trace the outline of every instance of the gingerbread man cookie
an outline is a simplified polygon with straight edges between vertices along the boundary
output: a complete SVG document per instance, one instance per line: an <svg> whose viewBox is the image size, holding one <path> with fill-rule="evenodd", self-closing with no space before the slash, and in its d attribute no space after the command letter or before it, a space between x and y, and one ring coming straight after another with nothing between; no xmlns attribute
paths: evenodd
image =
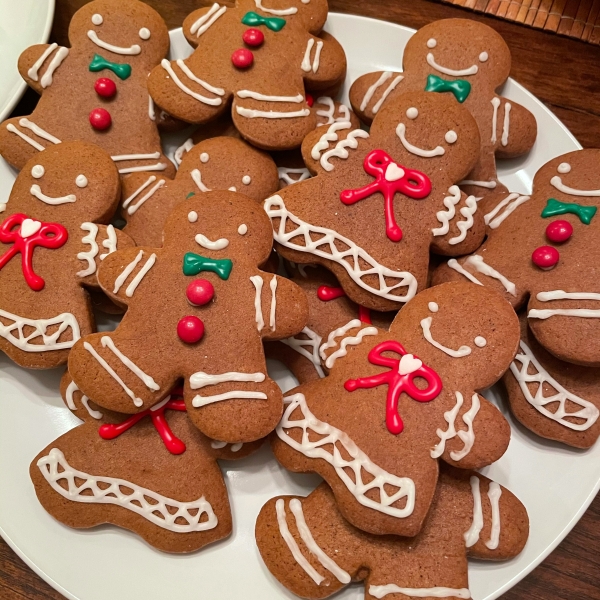
<svg viewBox="0 0 600 600"><path fill-rule="evenodd" d="M430 23L416 32L407 44L403 54L403 72L381 71L366 74L357 79L350 90L350 100L354 109L363 121L369 124L384 106L406 91L425 90L453 97L470 111L477 122L482 137L478 162L461 183L469 193L482 197L495 189L504 188L497 178L495 158L516 158L532 149L537 133L537 125L534 115L517 103L495 93L508 79L511 66L510 50L501 36L488 25L469 19L447 19Z"/></svg>
<svg viewBox="0 0 600 600"><path fill-rule="evenodd" d="M333 37L325 33L318 37L327 17L328 8L325 0L238 0L233 8L216 4L196 10L186 18L183 24L184 36L196 50L190 57L169 62L165 60L151 72L148 84L150 93L156 104L173 116L189 123L207 123L230 111L235 126L244 139L259 147L269 150L282 150L299 147L305 135L316 127L316 118L309 108L303 89L324 90L340 83L346 74L345 52Z"/></svg>
<svg viewBox="0 0 600 600"><path fill-rule="evenodd" d="M31 116L11 118L0 126L0 154L11 164L19 169L38 152L55 144L72 140L83 140L97 144L110 154L122 174L140 171L155 171L168 176L174 173L173 165L162 153L156 122L156 112L147 90L147 73L165 57L169 48L168 30L160 15L146 4L137 0L94 0L78 10L71 21L69 29L70 48L58 47L56 43L36 45L25 50L19 59L19 71L29 86L42 96Z"/></svg>
<svg viewBox="0 0 600 600"><path fill-rule="evenodd" d="M315 600L328 597L347 586L352 581L365 582L365 600L387 598L471 598L468 582L468 558L488 560L505 560L518 555L526 543L529 532L529 521L525 507L510 491L480 474L446 467L442 470L430 511L421 533L415 538L404 539L393 536L376 536L357 529L344 519L328 486L324 482L306 498L283 496L271 499L261 510L256 523L256 539L263 561L275 578L289 590L301 597Z"/></svg>
<svg viewBox="0 0 600 600"><path fill-rule="evenodd" d="M600 367L600 284L595 274L600 218L596 213L600 204L600 176L598 172L600 149L585 149L560 156L543 165L535 175L532 196L514 194L490 197L482 207L490 231L486 242L471 256L449 261L435 272L433 281L461 280L492 287L503 293L517 310L527 302L527 315L530 329L542 346L560 360L592 367Z"/></svg>
<svg viewBox="0 0 600 600"><path fill-rule="evenodd" d="M282 413L282 395L276 383L267 377L262 340L286 338L301 331L307 320L308 308L304 292L287 279L260 271L257 267L268 259L272 244L270 224L260 205L243 195L225 191L207 193L177 205L166 222L163 248L141 247L115 253L106 259L99 273L100 284L110 298L128 307L125 316L114 332L89 335L76 344L69 359L69 372L83 393L104 408L132 414L148 409L157 403L180 378L184 379L184 397L190 419L210 438L229 443L249 442L263 437L274 429Z"/></svg>
<svg viewBox="0 0 600 600"><path fill-rule="evenodd" d="M148 173L138 173L125 177L122 186L122 214L128 225L123 229L140 245L160 246L162 242L162 231L167 218L175 205L197 195L213 190L227 190L240 192L258 202L279 188L277 167L270 156L239 139L231 137L219 137L203 141L190 148L182 157L177 174L174 180Z"/></svg>
<svg viewBox="0 0 600 600"><path fill-rule="evenodd" d="M179 553L195 551L208 544L228 536L232 530L232 519L227 490L217 460L243 458L258 449L260 442L227 446L209 439L194 427L186 414L186 408L179 392L174 391L161 402L142 413L130 417L111 411L99 410L65 374L61 385L63 396L70 409L86 422L51 442L31 463L30 474L39 501L52 516L69 527L85 529L108 523L130 530L159 550Z"/></svg>
<svg viewBox="0 0 600 600"><path fill-rule="evenodd" d="M30 368L52 368L65 363L70 349L81 336L91 333L95 328L89 295L85 288L99 289L96 277L98 266L115 250L134 246L131 239L108 223L117 205L120 189L118 172L109 155L95 145L81 142L69 142L43 150L27 163L18 175L7 203L0 205L0 349L19 365Z"/></svg>
<svg viewBox="0 0 600 600"><path fill-rule="evenodd" d="M275 456L284 467L297 472L317 472L331 486L342 514L355 526L370 533L414 536L420 531L434 494L438 477L438 459L457 467L468 469L480 468L499 459L507 448L510 437L510 427L498 409L477 393L497 381L508 368L515 355L519 339L518 321L510 305L497 293L465 284L435 286L422 292L398 313L388 332L369 331L371 326L340 340L335 348L326 349L325 358L333 357L327 378L301 385L287 394L285 413L271 440Z"/></svg>
<svg viewBox="0 0 600 600"><path fill-rule="evenodd" d="M349 123L336 123L307 135L302 147L306 164L317 176L284 189L264 202L264 207L272 221L277 250L284 258L299 263L318 263L332 271L349 297L356 303L374 310L387 311L398 309L427 284L429 250L446 255L461 255L480 246L485 232L483 216L477 209L477 199L464 195L456 185L471 169L477 159L479 138L476 122L466 109L445 95L416 92L400 96L380 111L372 126L370 134L360 129L352 130Z"/></svg>

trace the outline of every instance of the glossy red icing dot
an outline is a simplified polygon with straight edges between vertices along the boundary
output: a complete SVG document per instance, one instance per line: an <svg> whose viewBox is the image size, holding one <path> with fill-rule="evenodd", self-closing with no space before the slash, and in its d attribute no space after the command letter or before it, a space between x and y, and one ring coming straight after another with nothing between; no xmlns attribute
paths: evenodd
<svg viewBox="0 0 600 600"><path fill-rule="evenodd" d="M94 129L99 130L105 130L111 125L112 121L110 113L106 110L102 108L96 108L91 111L89 115L89 119L90 123Z"/></svg>
<svg viewBox="0 0 600 600"><path fill-rule="evenodd" d="M548 270L554 267L559 262L559 253L556 248L549 246L543 246L536 249L532 254L532 261L535 265L544 270Z"/></svg>
<svg viewBox="0 0 600 600"><path fill-rule="evenodd" d="M185 343L192 344L200 341L204 334L204 325L201 319L195 316L186 316L179 321L177 327L177 333L179 338Z"/></svg>
<svg viewBox="0 0 600 600"><path fill-rule="evenodd" d="M115 82L108 78L100 78L96 80L94 85L94 89L99 96L106 98L111 98L115 95L117 90Z"/></svg>
<svg viewBox="0 0 600 600"><path fill-rule="evenodd" d="M314 103L314 100L311 94L306 94L306 101L309 107L312 107Z"/></svg>
<svg viewBox="0 0 600 600"><path fill-rule="evenodd" d="M243 42L250 46L255 47L262 45L264 41L264 36L263 32L258 29L254 28L250 28L245 31L243 35Z"/></svg>
<svg viewBox="0 0 600 600"><path fill-rule="evenodd" d="M546 229L546 236L551 242L560 243L567 241L571 236L573 232L573 226L567 220L556 220L549 224Z"/></svg>
<svg viewBox="0 0 600 600"><path fill-rule="evenodd" d="M254 58L253 54L250 50L243 48L233 51L231 58L233 65L238 68L242 69L249 68L253 63Z"/></svg>
<svg viewBox="0 0 600 600"><path fill-rule="evenodd" d="M210 281L203 279L196 279L189 284L186 290L186 296L191 305L200 306L206 304L211 301L214 296L214 288Z"/></svg>

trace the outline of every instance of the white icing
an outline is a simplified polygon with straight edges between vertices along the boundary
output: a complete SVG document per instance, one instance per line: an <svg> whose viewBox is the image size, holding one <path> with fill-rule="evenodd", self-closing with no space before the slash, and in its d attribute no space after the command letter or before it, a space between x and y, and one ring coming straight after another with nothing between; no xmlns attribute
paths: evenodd
<svg viewBox="0 0 600 600"><path fill-rule="evenodd" d="M196 408L202 407L217 402L233 399L254 399L265 400L267 399L267 395L261 392L254 392L238 390L232 391L216 395L208 396L202 396L198 395L193 398L192 405Z"/></svg>
<svg viewBox="0 0 600 600"><path fill-rule="evenodd" d="M503 130L502 135L501 142L504 147L508 145L509 132L510 124L510 115L511 105L509 102L505 102L504 109L504 113Z"/></svg>
<svg viewBox="0 0 600 600"><path fill-rule="evenodd" d="M144 27L139 30L139 37L143 40L147 40L151 37L151 33L149 29L145 27Z"/></svg>
<svg viewBox="0 0 600 600"><path fill-rule="evenodd" d="M194 223L197 222L198 218L198 215L196 211L190 211L188 214L188 220L190 223Z"/></svg>
<svg viewBox="0 0 600 600"><path fill-rule="evenodd" d="M492 511L492 523L490 539L484 543L488 549L493 550L497 549L499 544L499 539L501 528L500 514L499 501L502 494L501 486L495 482L490 482L488 488L488 496Z"/></svg>
<svg viewBox="0 0 600 600"><path fill-rule="evenodd" d="M78 259L87 261L88 265L85 269L79 271L75 274L80 277L84 277L92 274L96 272L96 266L95 257L98 255L99 247L96 241L96 237L98 232L98 227L96 224L89 222L85 222L81 225L81 229L88 232L88 234L82 238L82 244L90 244L90 250L86 252L80 252L76 255Z"/></svg>
<svg viewBox="0 0 600 600"><path fill-rule="evenodd" d="M476 336L474 340L475 345L479 347L485 347L487 343L487 341L484 337L480 336Z"/></svg>
<svg viewBox="0 0 600 600"><path fill-rule="evenodd" d="M319 349L322 339L319 335L308 327L304 327L302 333L307 336L308 339L303 339L296 337L290 337L279 341L288 346L310 361L314 366L320 378L326 377L322 368L319 353Z"/></svg>
<svg viewBox="0 0 600 600"><path fill-rule="evenodd" d="M225 442L213 440L211 443L211 447L214 449L221 449L227 446L227 442ZM234 452L238 452L243 446L243 443L233 443L235 444L231 444L231 446L230 451L236 453Z"/></svg>
<svg viewBox="0 0 600 600"><path fill-rule="evenodd" d="M204 497L192 502L181 502L168 498L148 489L126 480L102 476L94 476L70 467L62 451L54 447L48 455L39 459L37 465L46 480L55 491L68 500L88 504L112 504L136 513L160 528L177 533L188 533L212 529L217 526L218 520L210 504ZM63 488L59 481L65 480L68 485L68 489ZM180 524L175 521L184 519L186 524ZM89 490L91 495L83 494ZM83 481L80 485L75 481ZM61 471L57 471L60 465Z"/></svg>
<svg viewBox="0 0 600 600"><path fill-rule="evenodd" d="M430 451L431 458L435 459L441 457L445 450L446 441L455 437L456 435L455 421L459 411L464 401L462 394L459 392L455 392L456 398L456 404L451 410L444 413L444 418L448 424L446 432L438 428L436 432L441 441Z"/></svg>
<svg viewBox="0 0 600 600"><path fill-rule="evenodd" d="M138 273L134 278L126 289L125 294L128 297L132 297L135 291L142 280L149 270L152 268L156 261L156 254L153 253L147 260Z"/></svg>
<svg viewBox="0 0 600 600"><path fill-rule="evenodd" d="M236 106L236 113L247 118L267 118L271 119L282 118L290 118L305 117L310 115L310 110L307 108L296 111L286 112L265 111L261 111L238 106Z"/></svg>
<svg viewBox="0 0 600 600"><path fill-rule="evenodd" d="M461 208L459 212L465 219L458 222L457 226L460 232L458 236L449 239L448 242L451 246L457 244L463 241L466 237L467 231L473 226L474 222L473 216L477 209L477 201L481 198L476 198L473 196L468 196L465 202L466 206Z"/></svg>
<svg viewBox="0 0 600 600"><path fill-rule="evenodd" d="M505 277L486 263L482 257L478 255L472 255L465 260L463 264L464 267L473 266L479 273L498 280L503 286L507 292L516 297L517 293L515 284L510 281ZM480 281L475 281L481 285L482 285ZM450 261L448 261L449 267L450 265ZM456 267L451 267L457 270Z"/></svg>
<svg viewBox="0 0 600 600"><path fill-rule="evenodd" d="M339 139L337 132L341 130L350 129L352 126L350 122L345 122L335 122L328 128L327 132L320 137L318 142L313 147L311 150L311 157L315 160L319 160L323 151L329 148L330 142L337 142Z"/></svg>
<svg viewBox="0 0 600 600"><path fill-rule="evenodd" d="M237 190L235 186L231 186L233 187L228 188L229 191L236 192Z"/></svg>
<svg viewBox="0 0 600 600"><path fill-rule="evenodd" d="M142 154L134 154L111 156L111 158L114 162L134 160L145 160L156 159L160 157L160 152L154 152L156 153ZM166 163L159 162L153 165L132 167L128 167L119 169L119 173L122 174L145 171L160 171L165 170L167 166Z"/></svg>
<svg viewBox="0 0 600 600"><path fill-rule="evenodd" d="M483 285L477 278L467 271L460 265L456 259L450 259L447 263L448 266L464 276L468 279L474 283L478 285Z"/></svg>
<svg viewBox="0 0 600 600"><path fill-rule="evenodd" d="M277 435L283 442L309 458L319 458L324 460L334 468L337 475L357 501L363 506L396 518L405 518L413 514L415 499L415 486L412 479L405 477L399 477L386 471L371 461L365 453L361 451L346 433L316 418L309 409L303 394L297 393L283 399L287 406L276 430ZM301 441L297 442L286 430L299 429L303 432ZM371 499L366 495L372 488L378 491L377 500ZM347 461L336 448L338 443L351 458ZM309 436L309 429L323 437L313 442ZM291 420L291 416L299 408L303 418ZM392 506L397 502L406 497L405 507L401 508ZM370 475L368 483L363 482L363 471ZM396 492L390 495L390 488L397 488ZM353 478L348 474L347 469L353 472ZM328 447L336 449L333 455Z"/></svg>
<svg viewBox="0 0 600 600"><path fill-rule="evenodd" d="M154 103L151 97L152 96L148 96L148 115L151 120L154 121L156 120L155 107Z"/></svg>
<svg viewBox="0 0 600 600"><path fill-rule="evenodd" d="M196 34L198 37L211 27L212 25L220 16L226 12L227 8L225 5L221 7L218 3L214 3L211 7L208 12L203 15L190 26L190 34Z"/></svg>
<svg viewBox="0 0 600 600"><path fill-rule="evenodd" d="M48 87L52 84L53 80L53 76L55 71L62 63L69 54L69 49L64 47L60 47L52 59L46 71L42 77L40 83L43 89Z"/></svg>
<svg viewBox="0 0 600 600"><path fill-rule="evenodd" d="M278 174L279 180L284 182L287 185L291 185L307 179L311 177L310 171L306 168L297 168L297 169L282 167L278 167ZM289 176L295 174L301 175L297 180Z"/></svg>
<svg viewBox="0 0 600 600"><path fill-rule="evenodd" d="M487 62L487 61L489 57L488 53L484 51L485 52L480 53L479 58L480 62Z"/></svg>
<svg viewBox="0 0 600 600"><path fill-rule="evenodd" d="M360 106L360 110L364 112L373 96L376 90L388 80L392 77L393 73L390 71L384 71L376 82L370 86L364 96Z"/></svg>
<svg viewBox="0 0 600 600"><path fill-rule="evenodd" d="M121 47L113 45L104 41L100 39L94 30L88 30L87 35L90 40L99 47L114 53L122 55L136 55L140 54L141 50L140 46L136 44L129 47Z"/></svg>
<svg viewBox="0 0 600 600"><path fill-rule="evenodd" d="M232 372L228 372L221 374L209 374L201 371L191 374L189 379L190 383L190 388L195 390L210 386L217 385L226 382L249 382L260 383L265 381L265 374L260 372L252 373Z"/></svg>
<svg viewBox="0 0 600 600"><path fill-rule="evenodd" d="M310 72L317 73L319 67L320 57L321 52L324 44L322 40L317 40L314 59L313 58L312 64L310 58L312 49L315 43L314 38L310 37L307 43L307 45L301 66L301 69L305 72Z"/></svg>
<svg viewBox="0 0 600 600"><path fill-rule="evenodd" d="M448 75L456 77L467 76L477 74L478 70L478 65L473 65L465 69L459 70L454 70L443 66L436 63L433 53L428 53L426 59L428 64L439 72Z"/></svg>
<svg viewBox="0 0 600 600"><path fill-rule="evenodd" d="M34 165L31 170L31 174L33 178L38 179L42 177L45 173L45 168L41 165Z"/></svg>
<svg viewBox="0 0 600 600"><path fill-rule="evenodd" d="M247 225L245 224L241 224L238 228L238 234L243 235L244 235L247 233L248 229Z"/></svg>
<svg viewBox="0 0 600 600"><path fill-rule="evenodd" d="M432 49L436 47L437 46L437 42L435 38L430 38L427 43L427 47L430 49Z"/></svg>
<svg viewBox="0 0 600 600"><path fill-rule="evenodd" d="M480 533L484 524L482 507L480 489L480 479L474 475L470 477L470 481L473 498L473 519L470 528L464 534L465 543L467 548L469 548L476 544L479 539Z"/></svg>
<svg viewBox="0 0 600 600"><path fill-rule="evenodd" d="M446 235L449 231L449 223L456 215L455 207L461 199L461 192L457 185L453 185L448 190L449 195L444 198L443 203L447 210L443 211L439 211L436 213L436 217L441 224L441 227L432 229L432 234L435 236Z"/></svg>
<svg viewBox="0 0 600 600"><path fill-rule="evenodd" d="M19 316L0 309L0 317L13 323L5 324L0 320L0 336L22 351L29 352L40 352L69 349L80 339L80 329L75 316L71 313L63 313L55 317L47 319L31 319ZM58 340L69 327L72 333L72 340L59 342ZM50 334L46 333L49 327L54 331ZM43 343L30 343L35 340ZM27 336L23 331L27 327Z"/></svg>
<svg viewBox="0 0 600 600"><path fill-rule="evenodd" d="M505 198L489 213L484 216L485 224L489 226L491 229L495 229L513 212L521 205L530 200L530 196L521 195L517 193L511 193ZM505 209L502 213L498 214L503 208Z"/></svg>
<svg viewBox="0 0 600 600"><path fill-rule="evenodd" d="M218 106L222 104L222 98L219 96L224 96L225 92L222 88L217 88L198 78L193 73L187 66L182 59L178 59L176 63L185 75L191 80L200 85L207 90L218 96L215 98L210 98L193 91L188 87L179 79L168 60L162 59L161 64L178 88L188 95L205 104L213 106Z"/></svg>
<svg viewBox="0 0 600 600"><path fill-rule="evenodd" d="M103 19L102 15L96 13L92 16L91 20L94 25L100 25L103 23Z"/></svg>
<svg viewBox="0 0 600 600"><path fill-rule="evenodd" d="M36 135L55 144L61 143L61 140L50 134L38 126L27 118L21 118L19 121L19 125L32 131ZM45 147L23 133L11 123L9 123L6 128L10 132L15 134L35 148L39 151L45 150Z"/></svg>
<svg viewBox="0 0 600 600"><path fill-rule="evenodd" d="M445 151L443 147L439 146L431 150L422 149L408 142L405 135L406 131L406 126L400 122L396 129L396 133L406 150L415 155L426 158L444 155Z"/></svg>
<svg viewBox="0 0 600 600"><path fill-rule="evenodd" d="M461 430L457 432L458 437L460 438L464 445L463 449L458 452L450 452L450 458L455 461L459 461L469 454L475 441L475 434L473 428L473 423L476 416L480 409L480 401L477 393L474 393L471 399L472 402L469 411L462 415L462 419L467 427L467 431Z"/></svg>
<svg viewBox="0 0 600 600"><path fill-rule="evenodd" d="M555 290L553 291L541 292L536 295L537 300L544 302L563 299L582 300L600 300L600 293L584 292L566 292L562 290Z"/></svg>
<svg viewBox="0 0 600 600"><path fill-rule="evenodd" d="M67 387L65 393L66 401L69 409L76 411L77 407L74 401L73 395L75 391L80 391L78 387L73 380ZM104 415L100 412L92 409L89 404L89 398L85 395L82 394L81 401L83 405L91 417L97 420L101 419Z"/></svg>
<svg viewBox="0 0 600 600"><path fill-rule="evenodd" d="M133 271L142 258L144 253L143 250L140 250L136 257L132 262L127 265L115 281L115 285L113 290L113 294L117 294L122 285Z"/></svg>
<svg viewBox="0 0 600 600"><path fill-rule="evenodd" d="M346 139L339 141L334 148L327 151L321 156L320 163L323 169L329 172L333 170L334 166L329 161L330 158L334 157L345 160L349 155L347 148L356 149L358 146L358 142L356 138L368 139L369 135L365 130L357 129L349 133Z"/></svg>
<svg viewBox="0 0 600 600"><path fill-rule="evenodd" d="M491 142L496 144L497 138L497 122L498 110L501 104L501 98L495 97L490 101L493 107L492 126L492 131Z"/></svg>
<svg viewBox="0 0 600 600"><path fill-rule="evenodd" d="M83 174L79 174L76 178L75 182L77 187L82 188L83 188L87 187L88 183L88 179Z"/></svg>
<svg viewBox="0 0 600 600"><path fill-rule="evenodd" d="M520 352L516 355L515 360L522 364L520 369L513 360L510 367L511 372L519 384L521 391L528 403L544 416L570 429L577 431L587 431L597 420L600 412L594 404L570 392L558 383L541 365L525 342L521 340L520 345ZM543 387L544 383L556 390L556 394L545 398ZM567 412L567 401L581 407L577 412ZM539 384L534 396L528 386L530 383ZM554 413L547 409L545 405L551 405L558 402L558 406ZM583 419L584 423L573 423L569 418ZM537 372L533 374L529 372L532 365Z"/></svg>
<svg viewBox="0 0 600 600"><path fill-rule="evenodd" d="M131 195L123 202L123 208L126 208L129 215L133 215L150 197L152 197L157 190L165 185L165 180L161 179L144 195L133 205L129 206L131 202L135 199L152 183L157 179L156 176L152 175Z"/></svg>
<svg viewBox="0 0 600 600"><path fill-rule="evenodd" d="M76 196L73 194L69 194L65 196L59 197L51 197L43 194L39 185L35 184L31 186L30 191L31 195L32 195L43 202L49 205L59 205L67 203L71 203L76 202Z"/></svg>
<svg viewBox="0 0 600 600"><path fill-rule="evenodd" d="M242 177L242 183L245 185L250 185L250 184L252 180L250 176L246 175Z"/></svg>
<svg viewBox="0 0 600 600"><path fill-rule="evenodd" d="M574 196L600 197L600 190L581 190L569 187L563 184L561 177L557 176L553 176L550 181L551 185L563 193Z"/></svg>
<svg viewBox="0 0 600 600"><path fill-rule="evenodd" d="M53 43L46 48L46 49L38 59L27 72L28 77L34 81L38 81L38 76L39 68L43 65L45 61L59 45L55 43Z"/></svg>
<svg viewBox="0 0 600 600"><path fill-rule="evenodd" d="M397 75L383 92L381 97L375 105L373 106L372 111L373 115L377 114L379 110L389 95L405 77L402 75Z"/></svg>
<svg viewBox="0 0 600 600"><path fill-rule="evenodd" d="M107 238L102 242L102 246L107 249L107 252L103 253L99 256L100 260L104 260L107 256L117 250L117 238L114 226L109 224L106 229Z"/></svg>
<svg viewBox="0 0 600 600"><path fill-rule="evenodd" d="M438 312L439 308L438 304L434 302L429 302L428 305L428 307L430 311L435 313Z"/></svg>
<svg viewBox="0 0 600 600"><path fill-rule="evenodd" d="M262 302L261 297L262 293L263 281L262 277L258 275L250 277L250 281L251 281L255 288L255 299L254 303L255 309L255 319L257 324L257 328L259 332L263 330L264 324L262 313Z"/></svg>
<svg viewBox="0 0 600 600"><path fill-rule="evenodd" d="M197 234L195 237L195 241L201 246L207 249L214 250L221 250L225 248L229 245L229 240L225 238L221 238L214 241L209 240L207 237L202 234Z"/></svg>
<svg viewBox="0 0 600 600"><path fill-rule="evenodd" d="M317 105L325 105L328 107L324 110L322 109L316 111L317 116L327 117L327 123L318 123L317 127L324 125L329 125L335 122L349 122L350 118L350 112L347 106L343 104L339 104L339 111L342 115L339 117L335 117L335 104L332 98L327 96L317 98Z"/></svg>
<svg viewBox="0 0 600 600"><path fill-rule="evenodd" d="M262 0L255 0L256 8L265 13L272 14L278 16L283 16L296 14L299 10L295 7L291 7L286 9L273 9L265 8L262 3Z"/></svg>
<svg viewBox="0 0 600 600"><path fill-rule="evenodd" d="M177 166L179 167L181 163L183 158L183 154L190 151L194 145L192 138L188 138L184 143L175 150L174 156L174 160Z"/></svg>
<svg viewBox="0 0 600 600"><path fill-rule="evenodd" d="M365 251L349 239L332 230L317 226L311 225L301 220L287 210L281 196L275 195L265 200L264 207L271 220L280 219L279 227L274 232L274 240L291 249L309 253L332 261L344 267L348 274L358 286L380 297L399 302L406 302L416 295L417 285L416 279L411 273L394 271L380 264ZM361 278L374 274L377 274L379 287L375 287ZM408 287L404 296L391 293L401 287ZM398 283L389 286L384 277L399 279ZM304 246L291 241L298 236L303 236ZM344 244L347 249L340 251L335 244L336 240ZM296 226L291 231L286 232L288 220ZM320 236L318 240L312 241L310 233ZM366 263L368 268L363 270L361 263ZM325 245L328 251L319 249Z"/></svg>
<svg viewBox="0 0 600 600"><path fill-rule="evenodd" d="M584 309L531 309L528 313L528 318L534 318L544 320L553 316L570 316L582 318L600 318L600 310Z"/></svg>
<svg viewBox="0 0 600 600"><path fill-rule="evenodd" d="M195 169L191 171L190 175L194 182L198 187L201 192L207 192L212 191L202 182L202 178L201 173L199 169Z"/></svg>
<svg viewBox="0 0 600 600"><path fill-rule="evenodd" d="M449 130L445 135L445 141L450 144L452 144L456 142L458 138L458 136L456 132L452 130Z"/></svg>
<svg viewBox="0 0 600 600"><path fill-rule="evenodd" d="M304 101L304 97L300 94L293 96L284 96L266 95L256 92L249 90L241 90L236 93L241 98L251 98L259 101L274 102L279 102L300 103Z"/></svg>
<svg viewBox="0 0 600 600"><path fill-rule="evenodd" d="M365 336L372 335L377 335L378 331L375 327L367 327L359 331L356 336L349 336L342 339L337 350L327 357L327 350L331 349L338 346L337 338L346 335L350 330L362 327L362 322L356 318L343 326L330 332L326 343L320 347L319 352L321 359L325 361L325 365L328 369L332 368L338 358L342 357L347 355L347 347L360 344Z"/></svg>
<svg viewBox="0 0 600 600"><path fill-rule="evenodd" d="M497 181L488 181L466 180L461 180L458 185L464 186L469 185L486 188L487 189L494 189L497 185Z"/></svg>
<svg viewBox="0 0 600 600"><path fill-rule="evenodd" d="M421 320L420 324L423 332L423 335L428 342L451 357L456 358L467 356L471 353L471 348L468 346L460 346L458 350L454 350L443 345L438 342L432 337L431 330L432 317L428 317Z"/></svg>
<svg viewBox="0 0 600 600"><path fill-rule="evenodd" d="M209 154L205 152L202 152L200 156L200 161L203 163L207 163L209 160Z"/></svg>
<svg viewBox="0 0 600 600"><path fill-rule="evenodd" d="M130 369L149 389L156 391L160 390L160 386L156 383L152 377L148 375L120 351L115 345L112 339L108 336L102 336L100 340L102 347L110 349L126 367Z"/></svg>
<svg viewBox="0 0 600 600"><path fill-rule="evenodd" d="M275 331L276 327L276 295L277 283L278 283L276 274L274 275L270 282L271 296L271 303L270 310L269 325L272 331Z"/></svg>
<svg viewBox="0 0 600 600"><path fill-rule="evenodd" d="M406 112L406 117L412 120L413 120L417 118L419 113L417 108L415 107L409 107Z"/></svg>
<svg viewBox="0 0 600 600"><path fill-rule="evenodd" d="M29 219L31 218L27 218L23 220L19 229L19 236L25 239L33 235L39 231L42 225L40 221Z"/></svg>
<svg viewBox="0 0 600 600"><path fill-rule="evenodd" d="M467 599L471 598L470 591L466 588L457 589L445 587L423 588L402 588L394 584L389 584L385 585L369 585L369 594L374 597L379 599L390 594L402 594L408 597L417 598L426 598L430 597L443 598L454 598Z"/></svg>
<svg viewBox="0 0 600 600"><path fill-rule="evenodd" d="M566 174L570 172L571 170L571 165L568 163L561 163L557 168L557 172L562 174Z"/></svg>

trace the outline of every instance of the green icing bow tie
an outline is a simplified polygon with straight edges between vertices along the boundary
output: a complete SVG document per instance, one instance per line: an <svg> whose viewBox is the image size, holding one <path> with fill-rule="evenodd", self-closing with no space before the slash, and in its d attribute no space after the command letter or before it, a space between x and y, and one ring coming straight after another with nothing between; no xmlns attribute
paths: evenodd
<svg viewBox="0 0 600 600"><path fill-rule="evenodd" d="M285 19L276 17L263 17L263 16L251 11L246 13L242 19L242 23L249 26L265 25L265 26L273 31L278 32L284 27L286 23Z"/></svg>
<svg viewBox="0 0 600 600"><path fill-rule="evenodd" d="M97 72L106 69L110 70L122 80L127 79L131 74L132 70L131 65L111 62L107 60L98 54L95 54L89 66L89 70L92 72Z"/></svg>
<svg viewBox="0 0 600 600"><path fill-rule="evenodd" d="M562 202L550 197L546 206L541 213L541 217L544 218L571 213L578 216L582 223L589 225L597 211L597 207L593 206L585 206L580 204L567 202Z"/></svg>
<svg viewBox="0 0 600 600"><path fill-rule="evenodd" d="M459 103L463 103L469 95L471 90L471 83L465 80L457 80L449 81L435 75L431 74L428 77L425 91L432 92L452 92Z"/></svg>
<svg viewBox="0 0 600 600"><path fill-rule="evenodd" d="M233 265L232 260L228 259L214 259L201 256L194 253L189 252L184 255L183 264L183 273L187 276L196 275L204 271L215 272L221 279L226 280L229 278Z"/></svg>

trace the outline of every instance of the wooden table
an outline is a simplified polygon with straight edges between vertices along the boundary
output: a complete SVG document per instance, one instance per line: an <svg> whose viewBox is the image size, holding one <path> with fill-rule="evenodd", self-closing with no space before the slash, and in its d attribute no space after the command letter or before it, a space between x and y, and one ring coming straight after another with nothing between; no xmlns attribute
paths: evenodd
<svg viewBox="0 0 600 600"><path fill-rule="evenodd" d="M390 21L417 28L437 19L453 17L471 18L485 22L497 30L507 42L513 54L512 76L545 103L568 127L584 147L600 146L600 47L481 15L452 6L428 0L330 0L330 10L358 14ZM600 495L571 533L542 565L504 596L502 600L600 600ZM32 572L0 538L0 600L58 600L62 597ZM179 27L185 15L202 4L202 0L145 0L162 14L170 28ZM52 36L58 43L67 44L66 31L72 15L86 0L57 0L55 24ZM36 97L30 91L16 109L18 114L27 114Z"/></svg>

